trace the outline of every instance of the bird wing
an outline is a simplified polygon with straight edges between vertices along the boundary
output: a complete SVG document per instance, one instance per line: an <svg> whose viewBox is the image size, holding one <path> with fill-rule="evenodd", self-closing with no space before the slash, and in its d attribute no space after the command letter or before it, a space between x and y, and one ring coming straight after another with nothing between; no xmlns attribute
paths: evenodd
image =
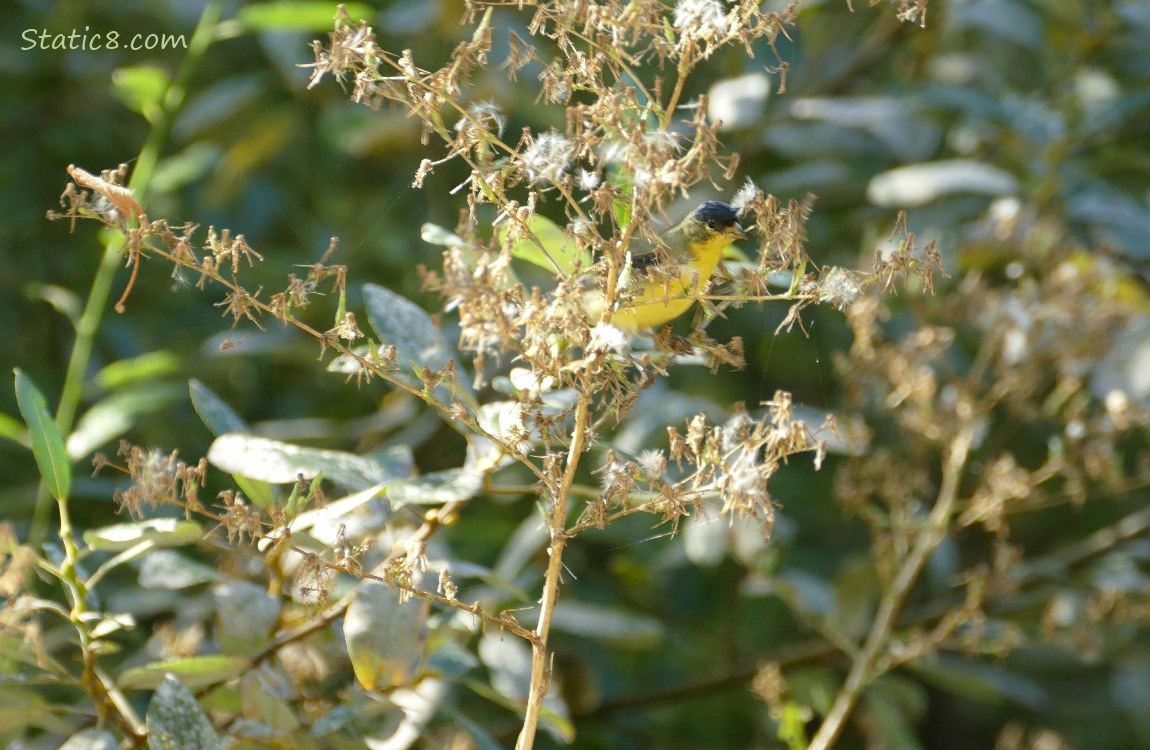
<svg viewBox="0 0 1150 750"><path fill-rule="evenodd" d="M667 263L685 263L690 261L690 253L687 249L685 239L678 226L664 233L658 247L652 243L648 243L636 251L632 251L631 260L633 272L645 274L648 269Z"/></svg>

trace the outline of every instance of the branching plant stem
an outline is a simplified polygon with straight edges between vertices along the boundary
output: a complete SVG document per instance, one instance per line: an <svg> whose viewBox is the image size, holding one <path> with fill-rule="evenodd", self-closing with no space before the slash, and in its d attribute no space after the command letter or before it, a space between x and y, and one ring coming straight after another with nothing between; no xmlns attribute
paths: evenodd
<svg viewBox="0 0 1150 750"><path fill-rule="evenodd" d="M585 450L592 390L584 389L576 406L572 436L561 486L557 488L550 518L550 543L548 549L548 561L540 604L539 619L531 641L532 653L532 666L527 708L522 729L515 750L532 750L544 699L549 689L551 672L548 662L547 646L552 616L557 599L563 566L562 557L569 535L566 525L568 505L580 459Z"/></svg>
<svg viewBox="0 0 1150 750"><path fill-rule="evenodd" d="M886 659L896 616L931 554L945 538L956 503L959 483L967 462L973 438L973 425L967 422L957 433L951 445L944 468L940 490L926 525L917 535L909 553L883 596L862 650L854 659L845 681L836 696L831 708L807 750L829 750L837 739L864 688L891 668L892 664Z"/></svg>

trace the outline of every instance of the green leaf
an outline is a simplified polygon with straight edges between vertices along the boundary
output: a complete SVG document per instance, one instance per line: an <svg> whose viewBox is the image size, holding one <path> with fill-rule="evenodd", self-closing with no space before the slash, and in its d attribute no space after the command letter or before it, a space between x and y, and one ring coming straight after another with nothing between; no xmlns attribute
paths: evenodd
<svg viewBox="0 0 1150 750"><path fill-rule="evenodd" d="M510 237L513 227L509 221L500 226L498 234L501 245L509 243L512 256L539 266L550 272L569 276L579 270L587 270L593 261L590 252L581 248L573 238L568 237L564 229L546 217L536 214L527 223L527 233L512 243Z"/></svg>
<svg viewBox="0 0 1150 750"><path fill-rule="evenodd" d="M24 424L13 417L5 413L0 413L0 436L29 449L32 447Z"/></svg>
<svg viewBox="0 0 1150 750"><path fill-rule="evenodd" d="M255 31L330 31L335 14L331 3L324 1L319 2L297 1L281 1L247 5L239 9L236 15L237 20L247 29ZM345 3L349 16L354 19L366 19L372 17L375 12L371 7L363 3Z"/></svg>
<svg viewBox="0 0 1150 750"><path fill-rule="evenodd" d="M162 103L170 84L167 73L161 68L149 65L142 65L120 68L112 72L113 92L120 101L131 110L143 115L149 122L154 122L162 112Z"/></svg>
<svg viewBox="0 0 1150 750"><path fill-rule="evenodd" d="M236 433L220 435L212 444L207 457L211 463L224 471L274 484L295 483L301 474L310 479L320 473L329 479L353 490L362 490L392 478L383 465L369 458L341 451L304 447L269 439Z"/></svg>
<svg viewBox="0 0 1150 750"><path fill-rule="evenodd" d="M253 670L245 674L242 679L243 688L241 692L244 718L257 722L268 729L274 734L285 734L297 730L300 724L292 708L287 702L270 692L264 682L266 674Z"/></svg>
<svg viewBox="0 0 1150 750"><path fill-rule="evenodd" d="M194 409L211 432L217 436L229 433L250 433L248 425L225 401L199 381L192 378L189 382L190 395ZM243 494L260 508L270 509L275 501L274 489L268 484L233 472L232 477Z"/></svg>
<svg viewBox="0 0 1150 750"><path fill-rule="evenodd" d="M290 526L293 533L304 532L316 525L336 519L351 513L356 509L370 502L380 496L386 486L382 483L329 503L320 508L314 508L299 514L291 521ZM269 535L272 539L279 534L278 530Z"/></svg>
<svg viewBox="0 0 1150 750"><path fill-rule="evenodd" d="M94 382L100 389L113 390L142 382L154 381L164 377L173 375L179 371L179 359L174 353L162 350L147 353L139 356L114 362L104 367L95 375Z"/></svg>
<svg viewBox="0 0 1150 750"><path fill-rule="evenodd" d="M417 376L424 366L434 371L442 370L450 362L457 359L450 346L446 344L439 328L428 313L411 301L379 285L367 284L362 287L369 322L381 342L386 345L394 346L399 367L399 376L406 384L422 389L422 382ZM455 387L474 401L469 380L457 362L457 370L461 373ZM449 402L451 396L446 385L440 385L435 390L440 401Z"/></svg>
<svg viewBox="0 0 1150 750"><path fill-rule="evenodd" d="M179 678L181 683L186 683L187 689L196 690L212 684L230 679L244 672L250 665L250 661L244 657L221 655L207 655L163 660L124 670L116 680L118 686L124 689L145 689L158 687L163 691L163 684L175 677Z"/></svg>
<svg viewBox="0 0 1150 750"><path fill-rule="evenodd" d="M356 677L366 690L381 690L410 683L415 676L427 641L427 608L426 603L413 599L401 604L396 593L383 583L365 579L359 585L345 616L343 629L347 649Z"/></svg>
<svg viewBox="0 0 1150 750"><path fill-rule="evenodd" d="M917 737L914 727L923 718L927 703L926 688L920 683L894 675L886 675L867 688L863 695L862 711L870 722L877 728L885 746L891 750L921 750L922 746Z"/></svg>
<svg viewBox="0 0 1150 750"><path fill-rule="evenodd" d="M45 399L28 377L18 367L15 371L15 386L18 408L28 427L33 453L42 477L54 498L59 502L70 494L72 476L63 438L48 409Z"/></svg>
<svg viewBox="0 0 1150 750"><path fill-rule="evenodd" d="M246 422L222 399L200 381L192 378L189 382L189 391L193 407L197 414L212 433L217 436L227 433L241 433L250 432Z"/></svg>
<svg viewBox="0 0 1150 750"><path fill-rule="evenodd" d="M146 717L148 733L148 743L150 750L223 750L224 744L215 731L210 720L187 687L172 675L167 675L159 685L149 705Z"/></svg>
<svg viewBox="0 0 1150 750"><path fill-rule="evenodd" d="M169 518L161 518L132 523L118 524L85 531L83 535L84 542L93 550L106 551L117 551L127 549L148 540L158 547L171 547L188 545L199 541L204 534L200 524L188 520Z"/></svg>

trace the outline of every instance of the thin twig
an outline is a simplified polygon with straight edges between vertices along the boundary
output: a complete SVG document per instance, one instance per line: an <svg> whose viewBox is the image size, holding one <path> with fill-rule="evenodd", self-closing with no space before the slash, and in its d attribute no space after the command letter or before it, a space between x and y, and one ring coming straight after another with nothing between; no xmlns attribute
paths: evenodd
<svg viewBox="0 0 1150 750"><path fill-rule="evenodd" d="M945 538L957 499L958 485L967 461L973 437L973 426L967 422L960 428L953 441L944 467L941 487L926 526L919 531L907 557L890 585L885 591L862 650L854 660L844 683L838 692L830 710L807 750L828 750L836 740L864 688L890 667L884 662L885 650L889 643L896 615L917 579L930 555Z"/></svg>

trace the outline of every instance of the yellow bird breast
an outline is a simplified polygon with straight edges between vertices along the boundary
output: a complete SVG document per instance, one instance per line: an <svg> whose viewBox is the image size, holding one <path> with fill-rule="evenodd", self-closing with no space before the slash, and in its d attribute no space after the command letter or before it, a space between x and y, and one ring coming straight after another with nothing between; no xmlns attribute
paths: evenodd
<svg viewBox="0 0 1150 750"><path fill-rule="evenodd" d="M692 249L692 261L681 265L681 273L677 278L659 279L657 273L655 283L645 274L632 279L632 283L643 284L643 290L620 307L611 317L611 323L620 329L633 333L641 329L660 326L678 317L694 304L693 294L697 293L709 281L725 247L731 243L730 237L719 237Z"/></svg>

